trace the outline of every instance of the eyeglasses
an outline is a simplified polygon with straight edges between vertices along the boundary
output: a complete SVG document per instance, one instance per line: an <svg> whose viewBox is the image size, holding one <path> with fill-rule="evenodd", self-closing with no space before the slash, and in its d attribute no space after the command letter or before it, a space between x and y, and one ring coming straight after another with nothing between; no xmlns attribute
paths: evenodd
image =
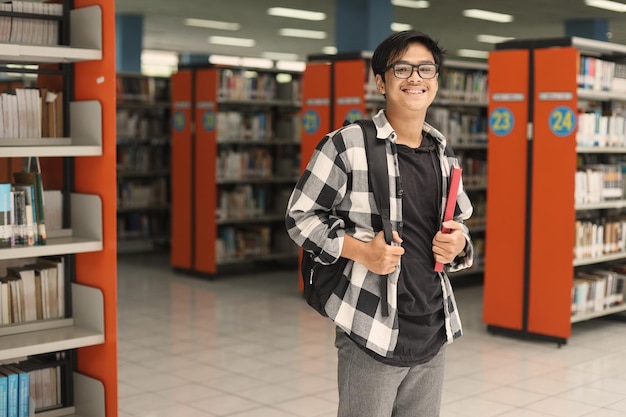
<svg viewBox="0 0 626 417"><path fill-rule="evenodd" d="M393 68L394 76L400 79L407 79L411 77L414 70L417 70L418 75L423 79L432 79L436 77L438 72L438 65L430 63L413 65L409 63L395 63L390 65L383 70L383 73L392 68Z"/></svg>

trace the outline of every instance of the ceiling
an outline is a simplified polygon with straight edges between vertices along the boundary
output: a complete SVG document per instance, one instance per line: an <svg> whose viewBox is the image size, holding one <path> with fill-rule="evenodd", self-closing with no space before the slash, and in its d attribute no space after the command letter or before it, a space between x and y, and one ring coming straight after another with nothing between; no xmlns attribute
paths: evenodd
<svg viewBox="0 0 626 417"><path fill-rule="evenodd" d="M115 0L116 13L140 14L144 16L144 49L162 50L200 54L209 54L260 57L263 52L296 53L300 61L305 61L308 55L321 53L324 46L334 46L335 32L335 0L153 0ZM451 59L468 59L457 57L456 52L460 48L483 50L492 50L494 46L476 41L476 34L484 34L514 37L520 39L554 37L564 36L564 21L571 19L589 19L596 18L608 20L612 42L626 45L626 13L613 12L586 6L583 0L431 0L428 9L412 9L394 6L394 21L409 24L439 40ZM269 16L266 12L267 8L277 6L312 10L327 13L326 21L315 22ZM496 23L463 17L461 11L468 8L477 8L511 14L515 17L513 23ZM189 17L240 23L241 28L239 32L188 27L183 24L183 19ZM326 40L320 40L282 37L277 34L278 29L283 27L323 30L329 34ZM252 48L212 45L207 42L207 38L212 35L243 37L256 39L256 46Z"/></svg>

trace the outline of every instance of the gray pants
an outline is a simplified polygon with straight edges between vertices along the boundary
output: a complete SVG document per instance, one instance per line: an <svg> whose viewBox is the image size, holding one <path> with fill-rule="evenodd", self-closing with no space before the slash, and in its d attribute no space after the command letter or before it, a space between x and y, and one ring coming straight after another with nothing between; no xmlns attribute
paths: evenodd
<svg viewBox="0 0 626 417"><path fill-rule="evenodd" d="M411 367L397 367L384 364L371 357L361 349L341 330L337 330L335 345L338 350L338 379L339 401L338 417L439 417L444 373L445 344L433 359L427 363Z"/></svg>

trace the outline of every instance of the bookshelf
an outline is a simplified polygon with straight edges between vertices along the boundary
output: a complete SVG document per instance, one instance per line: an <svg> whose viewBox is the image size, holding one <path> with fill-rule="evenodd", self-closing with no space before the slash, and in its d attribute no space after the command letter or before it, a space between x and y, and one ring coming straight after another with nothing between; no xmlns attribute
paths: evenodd
<svg viewBox="0 0 626 417"><path fill-rule="evenodd" d="M64 196L64 223L62 228L49 233L46 245L0 249L0 260L3 266L18 263L27 263L38 257L55 256L63 258L67 306L65 317L0 326L0 357L4 362L19 361L30 355L61 354L69 359L64 361L62 407L36 413L41 416L117 416L116 276L115 101L115 47L114 30L103 30L114 26L114 8L110 2L95 0L65 0L62 5L63 13L58 19L60 30L60 44L50 46L14 43L0 43L0 61L4 64L26 63L37 65L37 86L63 91L64 103L65 131L62 137L45 138L0 138L0 165L8 176L21 167L22 158L40 156L45 189L60 189Z"/></svg>
<svg viewBox="0 0 626 417"><path fill-rule="evenodd" d="M193 66L181 68L171 77L172 123L172 145L171 266L177 269L202 275L215 275L240 265L262 262L291 262L297 258L297 250L284 229L284 211L299 170L299 147L300 73L230 67Z"/></svg>
<svg viewBox="0 0 626 417"><path fill-rule="evenodd" d="M604 246L605 241L589 255L581 256L581 241L577 243L576 230L582 220L605 221L622 218L623 197L615 197L613 189L598 200L585 202L585 197L576 188L577 176L595 168L595 162L612 168L616 178L622 172L617 157L626 153L623 143L603 143L594 133L590 134L583 129L585 113L591 113L593 117L620 115L624 100L611 84L594 86L588 82L585 60L589 57L608 63L622 63L626 46L573 37L507 42L501 45L489 56L490 92L489 110L490 120L488 174L487 179L490 196L487 202L487 234L490 240L486 250L487 263L485 272L483 320L491 332L547 340L564 345L570 336L573 323L624 311L626 307L622 302L599 302L604 305L577 313L575 305L575 283L582 274L610 270L615 275L620 264L626 257L624 247ZM598 297L608 298L609 291L598 291ZM612 69L603 73L613 75ZM623 287L617 291L623 295Z"/></svg>
<svg viewBox="0 0 626 417"><path fill-rule="evenodd" d="M170 201L170 100L169 77L151 77L134 74L117 73L117 141L118 217L118 253L167 249L169 245Z"/></svg>
<svg viewBox="0 0 626 417"><path fill-rule="evenodd" d="M487 64L453 60L446 60L439 79L439 91L437 97L429 109L426 121L442 132L457 155L464 168L464 186L475 205L475 213L469 224L475 247L475 265L470 269L450 274L451 277L482 273L483 258L486 193L487 124L486 116L487 104ZM302 173L315 147L325 134L342 126L345 120L351 121L372 116L385 105L384 97L376 91L375 77L371 70L370 63L372 52L359 52L334 55L310 55L303 77L301 168Z"/></svg>

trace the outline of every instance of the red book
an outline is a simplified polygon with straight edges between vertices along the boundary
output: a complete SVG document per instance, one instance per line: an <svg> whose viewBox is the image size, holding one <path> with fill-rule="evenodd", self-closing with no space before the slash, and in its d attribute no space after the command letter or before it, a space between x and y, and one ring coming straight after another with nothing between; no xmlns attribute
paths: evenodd
<svg viewBox="0 0 626 417"><path fill-rule="evenodd" d="M449 185L448 195L444 217L444 222L453 219L457 196L462 170L461 168L453 166L451 169L450 186ZM436 262L434 270L437 272L443 272L443 264L440 262ZM443 227L441 228L442 233L450 233L450 229Z"/></svg>

